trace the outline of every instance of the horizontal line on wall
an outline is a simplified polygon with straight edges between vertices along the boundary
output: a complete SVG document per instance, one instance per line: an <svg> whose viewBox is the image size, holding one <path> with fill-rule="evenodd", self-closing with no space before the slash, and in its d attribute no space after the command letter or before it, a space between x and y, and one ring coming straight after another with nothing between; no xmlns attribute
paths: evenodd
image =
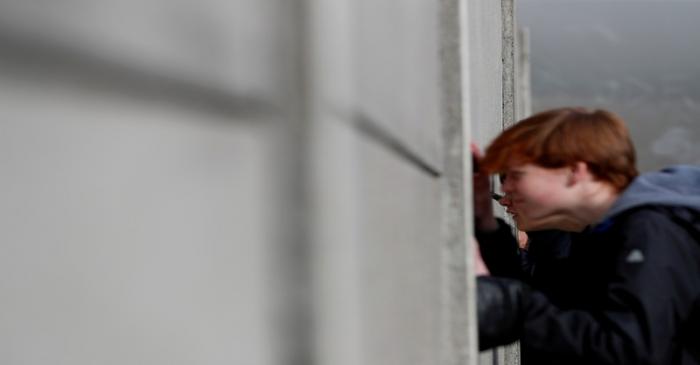
<svg viewBox="0 0 700 365"><path fill-rule="evenodd" d="M416 152L370 117L361 112L354 112L347 117L342 120L350 120L354 128L360 133L379 145L393 153L395 155L433 177L440 177L442 173L438 168L423 158Z"/></svg>
<svg viewBox="0 0 700 365"><path fill-rule="evenodd" d="M272 104L263 97L255 95L247 95L209 85L177 75L171 75L151 69L142 69L118 60L112 60L76 45L64 44L39 37L33 37L15 32L0 31L0 63L7 71L15 71L22 77L31 77L39 80L43 77L65 81L67 85L78 85L82 84L100 88L132 97L147 100L163 100L177 103L185 106L233 116L234 118L251 119L278 119L283 115L279 107Z"/></svg>

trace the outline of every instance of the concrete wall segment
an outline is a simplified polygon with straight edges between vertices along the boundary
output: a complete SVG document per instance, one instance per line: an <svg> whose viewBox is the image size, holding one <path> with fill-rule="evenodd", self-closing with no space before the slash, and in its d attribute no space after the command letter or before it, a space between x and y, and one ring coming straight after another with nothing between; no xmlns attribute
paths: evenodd
<svg viewBox="0 0 700 365"><path fill-rule="evenodd" d="M265 223L274 216L279 195L275 163L273 123L232 123L225 117L147 101L139 101L58 83L52 84L1 71L1 165L4 178L0 181L2 256L0 287L6 295L0 329L2 364L52 364L137 363L168 364L279 363L271 283L276 281L272 259L278 235Z"/></svg>
<svg viewBox="0 0 700 365"><path fill-rule="evenodd" d="M515 0L501 0L502 12L502 39L503 85L503 130L516 122L517 107L516 96L516 48L517 30L515 18Z"/></svg>
<svg viewBox="0 0 700 365"><path fill-rule="evenodd" d="M469 239L472 235L470 203L471 199L470 172L472 168L469 153L469 144L472 139L471 134L470 73L469 63L470 57L468 11L467 3L459 0L441 0L441 9L442 103L443 124L442 131L445 170L442 180L443 230L442 269L443 312L441 342L442 350L441 364L476 364L478 357L478 339L475 321L476 303L473 293L475 285L472 272L472 258Z"/></svg>
<svg viewBox="0 0 700 365"><path fill-rule="evenodd" d="M414 0L397 2L388 0L361 0L355 2L354 47L357 59L355 66L357 100L356 111L373 120L407 146L436 170L442 170L441 152L439 131L433 127L440 121L439 90L439 32L438 21L439 11L437 3Z"/></svg>
<svg viewBox="0 0 700 365"><path fill-rule="evenodd" d="M362 298L366 324L363 338L367 356L366 364L422 364L439 362L440 313L442 309L440 299L441 277L440 186L439 181L404 163L380 146L367 141L360 141L360 162L362 178L357 185L361 196L359 240L361 257Z"/></svg>
<svg viewBox="0 0 700 365"><path fill-rule="evenodd" d="M172 78L257 98L261 98L283 106L294 86L289 76L295 74L295 65L293 1L272 0L250 1L239 0L235 1L213 0L196 1L141 0L111 1L58 0L48 2L7 0L0 4L0 28L4 37L23 39L26 44L46 45L73 52L127 69L134 69L168 78Z"/></svg>
<svg viewBox="0 0 700 365"><path fill-rule="evenodd" d="M502 74L503 70L501 54L502 50L502 30L501 7L500 2L483 0L468 1L469 11L468 23L469 29L470 64L470 87L469 94L471 98L471 124L473 139L483 148L501 130L503 109L502 98Z"/></svg>

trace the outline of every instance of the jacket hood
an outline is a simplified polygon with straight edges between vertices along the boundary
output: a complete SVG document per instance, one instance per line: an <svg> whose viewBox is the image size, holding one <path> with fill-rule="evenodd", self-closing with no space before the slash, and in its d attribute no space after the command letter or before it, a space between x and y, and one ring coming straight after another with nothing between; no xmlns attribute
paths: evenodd
<svg viewBox="0 0 700 365"><path fill-rule="evenodd" d="M646 173L639 176L625 189L603 219L608 219L630 209L645 205L677 206L688 208L700 213L700 166L679 165L666 168L656 172Z"/></svg>

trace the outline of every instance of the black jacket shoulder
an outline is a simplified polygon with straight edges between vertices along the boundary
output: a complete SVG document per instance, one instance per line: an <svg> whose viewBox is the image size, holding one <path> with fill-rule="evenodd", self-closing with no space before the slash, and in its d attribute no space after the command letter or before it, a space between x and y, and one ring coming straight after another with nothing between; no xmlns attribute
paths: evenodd
<svg viewBox="0 0 700 365"><path fill-rule="evenodd" d="M675 210L661 207L643 207L616 216L613 221L598 226L580 238L578 250L572 250L572 259L580 264L575 267L585 280L578 281L580 294L573 307L562 308L537 290L521 289L528 286L516 280L493 278L480 278L478 282L480 325L480 341L487 345L503 344L515 337L520 338L523 349L543 363L638 364L699 364L700 360L697 352L700 347L700 328L697 324L700 289L700 245L690 231L680 223ZM498 313L511 313L497 320Z"/></svg>

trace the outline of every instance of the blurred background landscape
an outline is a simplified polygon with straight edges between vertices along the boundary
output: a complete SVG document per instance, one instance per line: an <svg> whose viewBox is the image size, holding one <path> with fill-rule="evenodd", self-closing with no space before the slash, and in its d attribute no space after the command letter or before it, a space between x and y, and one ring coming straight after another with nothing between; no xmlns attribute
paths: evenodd
<svg viewBox="0 0 700 365"><path fill-rule="evenodd" d="M639 165L644 172L672 164L700 164L700 145L696 142L700 136L700 42L700 1L596 0L523 0L518 3L518 25L529 28L531 43L532 91L533 111L568 105L606 108L618 113L627 121L637 148Z"/></svg>

